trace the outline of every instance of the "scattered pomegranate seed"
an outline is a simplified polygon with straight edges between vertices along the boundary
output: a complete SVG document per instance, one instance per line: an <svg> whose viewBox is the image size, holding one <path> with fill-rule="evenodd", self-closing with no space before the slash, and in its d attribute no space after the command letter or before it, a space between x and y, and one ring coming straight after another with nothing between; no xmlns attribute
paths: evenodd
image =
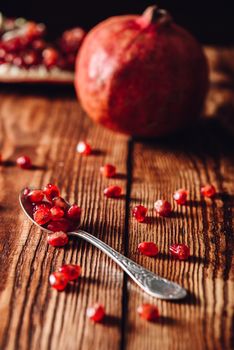
<svg viewBox="0 0 234 350"><path fill-rule="evenodd" d="M50 210L52 216L51 217L52 220L57 220L63 217L64 216L64 212L61 208L57 206L53 206Z"/></svg>
<svg viewBox="0 0 234 350"><path fill-rule="evenodd" d="M87 309L87 315L91 320L95 322L99 322L102 321L105 315L105 310L103 306L97 303L92 306L88 308Z"/></svg>
<svg viewBox="0 0 234 350"><path fill-rule="evenodd" d="M68 279L70 281L76 280L80 275L81 273L81 267L78 265L70 264L66 264L59 268L59 271L63 273Z"/></svg>
<svg viewBox="0 0 234 350"><path fill-rule="evenodd" d="M105 164L107 165L102 166L100 169L101 174L105 177L110 178L114 177L116 174L116 167L110 164Z"/></svg>
<svg viewBox="0 0 234 350"><path fill-rule="evenodd" d="M58 58L58 51L53 48L47 48L43 50L42 55L43 59L43 63L48 67L50 67L56 65Z"/></svg>
<svg viewBox="0 0 234 350"><path fill-rule="evenodd" d="M138 245L138 250L141 254L152 257L157 255L158 253L158 249L157 245L153 242L143 242Z"/></svg>
<svg viewBox="0 0 234 350"><path fill-rule="evenodd" d="M108 198L116 198L120 197L120 196L122 192L122 188L120 186L112 185L114 186L110 186L104 189L104 195Z"/></svg>
<svg viewBox="0 0 234 350"><path fill-rule="evenodd" d="M27 197L28 197L28 198L31 202L32 203L37 203L42 201L44 197L44 194L42 190L34 190L30 191Z"/></svg>
<svg viewBox="0 0 234 350"><path fill-rule="evenodd" d="M171 254L174 258L176 258L180 260L187 260L190 254L190 251L188 246L184 244L172 244L169 248L169 250Z"/></svg>
<svg viewBox="0 0 234 350"><path fill-rule="evenodd" d="M154 203L154 207L157 213L161 216L169 216L172 210L171 205L168 201L164 200L158 200Z"/></svg>
<svg viewBox="0 0 234 350"><path fill-rule="evenodd" d="M68 232L71 226L69 221L64 218L58 219L60 220L50 222L47 227L48 230L55 232L59 231Z"/></svg>
<svg viewBox="0 0 234 350"><path fill-rule="evenodd" d="M51 184L47 184L44 188L43 191L46 197L49 201L52 201L54 197L59 197L60 193L58 187L55 185Z"/></svg>
<svg viewBox="0 0 234 350"><path fill-rule="evenodd" d="M141 205L138 205L133 208L132 212L133 218L134 216L136 220L141 223L145 221L146 214L147 212L147 208Z"/></svg>
<svg viewBox="0 0 234 350"><path fill-rule="evenodd" d="M67 212L67 217L72 220L80 220L81 214L81 208L75 204L73 204L69 209Z"/></svg>
<svg viewBox="0 0 234 350"><path fill-rule="evenodd" d="M213 185L207 184L209 185L206 185L202 187L201 188L201 194L205 197L211 198L214 197L215 193L216 195L216 189Z"/></svg>
<svg viewBox="0 0 234 350"><path fill-rule="evenodd" d="M71 29L64 32L62 36L60 45L62 50L67 53L70 52L77 52L77 51L81 44L85 36L85 33L83 29L78 27Z"/></svg>
<svg viewBox="0 0 234 350"><path fill-rule="evenodd" d="M43 225L47 223L51 220L51 216L50 209L45 207L46 208L41 208L35 211L33 215L34 220L40 225Z"/></svg>
<svg viewBox="0 0 234 350"><path fill-rule="evenodd" d="M90 155L92 151L91 147L88 143L81 141L77 144L77 152L83 155Z"/></svg>
<svg viewBox="0 0 234 350"><path fill-rule="evenodd" d="M49 244L54 247L60 247L65 246L68 242L68 236L65 232L59 231L60 232L56 232L49 234L48 235L47 240L48 244Z"/></svg>
<svg viewBox="0 0 234 350"><path fill-rule="evenodd" d="M137 311L141 318L142 318L148 321L157 321L159 318L159 311L157 307L157 306L149 304L145 303L147 304L143 304L137 308Z"/></svg>
<svg viewBox="0 0 234 350"><path fill-rule="evenodd" d="M176 204L182 205L186 203L187 197L188 192L187 191L183 189L180 189L176 191L173 196L174 200L178 203Z"/></svg>
<svg viewBox="0 0 234 350"><path fill-rule="evenodd" d="M49 277L49 281L51 286L55 289L59 291L63 291L66 287L68 283L68 279L66 275L65 275L61 272L53 272Z"/></svg>
<svg viewBox="0 0 234 350"><path fill-rule="evenodd" d="M16 162L19 167L23 169L28 169L32 168L32 166L31 159L27 156L21 156L17 158Z"/></svg>
<svg viewBox="0 0 234 350"><path fill-rule="evenodd" d="M51 209L52 206L49 202L43 201L40 203L36 204L33 208L33 210L34 212L38 210L38 209L42 209L46 208Z"/></svg>
<svg viewBox="0 0 234 350"><path fill-rule="evenodd" d="M52 199L52 201L53 205L61 208L64 210L67 210L69 207L68 203L61 197L56 197Z"/></svg>

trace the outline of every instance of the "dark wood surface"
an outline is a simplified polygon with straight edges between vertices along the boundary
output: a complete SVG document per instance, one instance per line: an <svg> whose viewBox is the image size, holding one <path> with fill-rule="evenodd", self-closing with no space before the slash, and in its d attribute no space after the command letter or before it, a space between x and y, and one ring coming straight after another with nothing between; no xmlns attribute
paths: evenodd
<svg viewBox="0 0 234 350"><path fill-rule="evenodd" d="M233 247L233 214L234 182L233 139L230 132L233 115L233 50L206 49L211 67L211 87L205 112L206 118L185 133L151 143L130 140L125 136L115 134L94 124L85 116L75 98L73 91L53 88L0 86L0 143L5 164L0 167L0 341L0 350L22 349L39 350L114 349L142 350L155 349L232 349L233 285L232 253ZM189 292L188 298L182 302L171 303L154 299L145 294L106 256L90 245L74 238L66 249L55 249L47 245L45 236L24 217L18 205L18 194L21 188L27 185L40 187L52 180L60 186L63 195L71 202L76 201L83 209L83 227L109 244L114 248L158 274L182 284ZM79 263L83 269L82 277L64 292L59 293L51 289L48 282L50 272L55 270L64 262ZM177 208L171 218L157 218L153 212L153 202L162 197L172 200L174 190L181 187L188 189L190 194L188 205ZM157 304L162 315L158 323L146 323L137 316L136 309L143 301ZM186 263L170 259L167 246L175 242L186 242L190 247L192 256ZM86 307L98 300L106 306L107 316L103 324L92 324L85 316ZM137 244L144 240L155 241L161 250L157 259L140 256L137 252ZM139 224L131 218L131 208L138 202L150 208L147 223ZM122 185L125 194L120 200L107 200L102 196L105 186L112 183ZM200 198L200 185L210 182L217 186L218 194L214 201ZM105 162L117 165L118 177L112 180L102 179L98 170ZM95 151L90 157L81 157L76 152L76 143L82 139L89 139ZM15 159L22 154L30 155L36 167L28 172L14 166Z"/></svg>

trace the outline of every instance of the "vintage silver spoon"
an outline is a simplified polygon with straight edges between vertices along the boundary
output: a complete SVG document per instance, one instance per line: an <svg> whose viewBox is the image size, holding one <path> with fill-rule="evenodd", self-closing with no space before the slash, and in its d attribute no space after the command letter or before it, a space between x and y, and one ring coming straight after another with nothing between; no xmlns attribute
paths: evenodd
<svg viewBox="0 0 234 350"><path fill-rule="evenodd" d="M186 290L176 283L170 281L155 274L129 259L124 256L113 249L105 243L94 236L82 230L78 226L77 231L71 232L66 233L71 236L76 236L84 239L98 248L106 254L116 262L137 284L147 293L152 296L160 299L171 300L175 300L184 298L187 294ZM42 230L48 233L52 232L48 230L36 223L30 213L30 207L28 202L23 194L24 190L22 190L19 196L19 201L22 209L26 216L36 225Z"/></svg>

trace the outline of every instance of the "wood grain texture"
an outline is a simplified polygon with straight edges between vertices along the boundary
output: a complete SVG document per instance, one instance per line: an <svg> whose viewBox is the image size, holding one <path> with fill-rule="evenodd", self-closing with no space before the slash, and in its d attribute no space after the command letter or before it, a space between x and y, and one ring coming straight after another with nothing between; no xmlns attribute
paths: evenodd
<svg viewBox="0 0 234 350"><path fill-rule="evenodd" d="M206 48L211 70L211 88L204 113L209 117L190 130L163 141L151 143L129 140L124 136L114 134L94 124L84 115L70 90L50 88L0 86L0 145L5 163L0 169L0 350L7 350L80 350L98 349L102 350L195 349L231 349L233 340L232 329L234 299L232 254L233 248L233 210L234 184L233 139L228 122L221 128L219 121L223 116L234 117L232 103L233 93L232 64L233 50ZM160 275L181 283L189 290L189 296L184 302L170 303L155 300L145 294L109 259L90 245L74 238L66 249L54 249L48 246L42 233L27 221L21 212L17 200L19 190L26 185L40 187L52 180L61 187L63 195L71 202L76 201L83 209L83 227L93 233L119 251ZM67 292L57 293L48 286L49 273L55 270L64 262L80 263L84 272L79 282L69 286ZM181 187L187 188L190 193L188 205L181 207L174 206L175 212L171 218L158 218L153 211L153 204L156 199L163 197L171 201L174 190ZM162 318L155 324L145 322L136 315L136 307L144 301L155 303L159 307ZM85 313L87 306L98 300L105 305L108 315L104 324L94 325L87 320ZM171 259L168 253L168 245L175 242L186 242L190 247L192 256L188 262L179 262ZM158 258L149 258L138 255L137 244L143 240L155 241L161 250ZM147 223L139 224L131 217L131 208L140 202L150 208ZM107 200L102 196L105 186L112 183L122 185L125 195L119 200ZM205 200L200 197L200 185L209 182L213 182L219 191L215 201ZM24 171L13 166L16 156L26 154L31 155L36 169ZM76 152L76 144L81 138L91 142L96 152L90 157L81 157ZM118 175L114 180L102 179L98 170L105 162L117 165Z"/></svg>

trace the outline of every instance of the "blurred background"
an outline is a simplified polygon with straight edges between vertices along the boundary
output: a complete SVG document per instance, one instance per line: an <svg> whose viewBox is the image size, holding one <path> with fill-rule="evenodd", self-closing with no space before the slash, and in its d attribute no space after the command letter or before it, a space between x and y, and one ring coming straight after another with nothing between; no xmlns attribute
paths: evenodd
<svg viewBox="0 0 234 350"><path fill-rule="evenodd" d="M233 13L230 7L231 1L223 1L218 2L207 0L185 0L159 1L155 2L151 0L111 0L108 2L101 0L92 2L87 0L83 1L75 0L58 1L42 0L38 1L26 0L1 0L0 10L7 16L22 16L27 18L45 23L48 27L50 38L56 37L66 28L72 27L77 25L89 29L102 20L110 16L127 13L141 13L147 5L157 4L161 7L169 10L177 22L182 25L195 35L202 43L209 44L230 45L234 44L234 36Z"/></svg>

